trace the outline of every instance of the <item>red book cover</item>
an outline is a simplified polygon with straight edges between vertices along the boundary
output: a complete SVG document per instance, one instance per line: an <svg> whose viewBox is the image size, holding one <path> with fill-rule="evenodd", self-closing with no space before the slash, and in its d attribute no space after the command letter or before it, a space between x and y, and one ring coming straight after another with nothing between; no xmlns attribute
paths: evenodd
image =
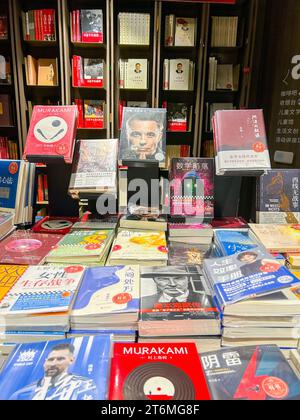
<svg viewBox="0 0 300 420"><path fill-rule="evenodd" d="M80 17L80 10L77 10L76 13L76 19L77 35L77 42L81 42L82 40L81 32Z"/></svg>
<svg viewBox="0 0 300 420"><path fill-rule="evenodd" d="M79 220L78 218L62 217L51 217L47 216L41 220L37 223L36 223L32 229L33 232L38 233L57 234L64 235L70 232L71 229L74 223L78 222Z"/></svg>
<svg viewBox="0 0 300 420"><path fill-rule="evenodd" d="M44 234L33 233L29 231L17 231L4 240L0 242L0 264L33 265L37 265L41 263L48 254L58 243L62 239L63 235Z"/></svg>
<svg viewBox="0 0 300 420"><path fill-rule="evenodd" d="M39 39L40 41L44 41L44 37L43 24L43 10L39 10L38 13L38 17L39 33Z"/></svg>
<svg viewBox="0 0 300 420"><path fill-rule="evenodd" d="M114 348L110 379L109 400L182 400L211 400L210 395L204 374L197 351L195 344L191 343L169 344L122 344L116 343Z"/></svg>
<svg viewBox="0 0 300 420"><path fill-rule="evenodd" d="M39 203L40 203L44 201L44 196L43 179L43 174L39 174L38 177L38 182L37 199Z"/></svg>
<svg viewBox="0 0 300 420"><path fill-rule="evenodd" d="M220 229L224 229L229 228L227 229L244 228L248 228L248 226L247 221L240 217L223 217L225 218L218 219L214 219L211 223L212 227L215 229L219 228Z"/></svg>
<svg viewBox="0 0 300 420"><path fill-rule="evenodd" d="M85 43L103 43L104 38L103 33L103 14L102 10L94 9L88 10L81 10L80 14L82 42Z"/></svg>
<svg viewBox="0 0 300 420"><path fill-rule="evenodd" d="M6 15L0 15L0 40L7 40L8 38L8 20Z"/></svg>
<svg viewBox="0 0 300 420"><path fill-rule="evenodd" d="M38 15L38 10L34 10L34 23L35 35L35 39L36 41L40 40L39 36L39 32Z"/></svg>
<svg viewBox="0 0 300 420"><path fill-rule="evenodd" d="M72 42L77 42L77 38L76 21L76 11L72 11Z"/></svg>
<svg viewBox="0 0 300 420"><path fill-rule="evenodd" d="M77 121L78 111L77 106L35 106L33 112L24 152L24 159L39 162L45 162L50 157L63 157L66 163L72 163L77 125Z"/></svg>
<svg viewBox="0 0 300 420"><path fill-rule="evenodd" d="M80 87L81 85L80 80L81 82L81 57L77 56L73 56L72 59L72 71L73 87Z"/></svg>
<svg viewBox="0 0 300 420"><path fill-rule="evenodd" d="M43 174L43 179L44 193L44 197L45 201L48 201L49 198L48 193L48 179L47 174Z"/></svg>
<svg viewBox="0 0 300 420"><path fill-rule="evenodd" d="M83 100L81 99L75 99L75 101L74 101L78 109L78 128L85 128L84 116L83 105Z"/></svg>

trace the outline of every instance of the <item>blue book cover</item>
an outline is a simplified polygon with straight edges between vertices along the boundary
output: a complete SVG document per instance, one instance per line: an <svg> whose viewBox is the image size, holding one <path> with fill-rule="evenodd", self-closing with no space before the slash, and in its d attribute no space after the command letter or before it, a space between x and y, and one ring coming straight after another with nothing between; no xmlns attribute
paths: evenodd
<svg viewBox="0 0 300 420"><path fill-rule="evenodd" d="M268 223L283 224L290 223L296 223L300 222L300 192L299 188L300 180L300 169L275 169L268 171L258 179L257 200L258 222L263 224Z"/></svg>
<svg viewBox="0 0 300 420"><path fill-rule="evenodd" d="M140 295L139 266L115 266L113 267L93 267L86 270L73 307L72 317L95 315L101 315L118 312L138 312L140 304Z"/></svg>
<svg viewBox="0 0 300 420"><path fill-rule="evenodd" d="M21 161L17 160L0 160L0 209L15 209L16 200L19 178L21 171L23 165Z"/></svg>
<svg viewBox="0 0 300 420"><path fill-rule="evenodd" d="M300 381L277 346L248 346L220 350L207 353L201 355L201 360L213 400L259 400L263 401L272 400L300 400Z"/></svg>
<svg viewBox="0 0 300 420"><path fill-rule="evenodd" d="M94 337L84 337L48 342L19 345L11 354L0 376L0 400L106 400L110 359L111 335Z"/></svg>
<svg viewBox="0 0 300 420"><path fill-rule="evenodd" d="M300 285L300 280L297 278L277 260L269 254L258 248L246 251L230 256L220 258L204 260L204 271L207 276L221 307L246 299L264 295L296 285Z"/></svg>
<svg viewBox="0 0 300 420"><path fill-rule="evenodd" d="M249 234L249 230L241 229L243 230L234 229L236 230L223 229L225 230L215 230L215 241L217 244L219 249L223 256L228 256L233 255L237 253L252 249L258 246L258 242Z"/></svg>

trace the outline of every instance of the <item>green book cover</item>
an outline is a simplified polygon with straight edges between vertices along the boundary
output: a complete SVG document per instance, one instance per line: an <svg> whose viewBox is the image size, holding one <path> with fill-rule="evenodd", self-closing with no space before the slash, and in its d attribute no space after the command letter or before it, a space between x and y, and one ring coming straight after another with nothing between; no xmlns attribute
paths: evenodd
<svg viewBox="0 0 300 420"><path fill-rule="evenodd" d="M71 233L66 235L59 243L56 248L48 255L47 260L52 260L56 258L66 258L70 257L72 258L77 257L81 258L88 257L93 257L93 256L101 258L113 236L113 231L109 230L95 230L91 231L75 231Z"/></svg>

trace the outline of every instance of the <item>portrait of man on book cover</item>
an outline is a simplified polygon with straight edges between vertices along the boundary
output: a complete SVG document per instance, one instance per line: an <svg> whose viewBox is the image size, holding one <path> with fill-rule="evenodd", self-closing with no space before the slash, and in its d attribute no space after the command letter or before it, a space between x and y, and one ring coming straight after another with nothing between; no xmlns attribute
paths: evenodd
<svg viewBox="0 0 300 420"><path fill-rule="evenodd" d="M123 124L122 125L121 137L120 160L129 160L156 161L162 164L165 160L166 140L166 109L134 108L124 108Z"/></svg>

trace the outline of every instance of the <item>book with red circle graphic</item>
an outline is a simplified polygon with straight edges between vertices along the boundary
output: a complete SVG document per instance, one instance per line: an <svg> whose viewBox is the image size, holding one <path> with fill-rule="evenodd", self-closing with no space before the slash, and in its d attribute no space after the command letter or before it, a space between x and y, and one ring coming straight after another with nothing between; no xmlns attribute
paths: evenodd
<svg viewBox="0 0 300 420"><path fill-rule="evenodd" d="M74 150L77 125L77 119L78 115L77 106L35 106L33 112L24 152L24 159L33 162L43 162L48 163L54 157L62 157L66 163L72 163Z"/></svg>
<svg viewBox="0 0 300 420"><path fill-rule="evenodd" d="M115 344L113 354L109 395L109 400L166 400L171 401L182 400L210 400L210 395L204 374L197 351L197 349L194 343L156 344L141 343L139 344Z"/></svg>
<svg viewBox="0 0 300 420"><path fill-rule="evenodd" d="M0 242L0 264L11 264L34 265L42 264L46 256L57 244L61 239L63 235L51 234L44 234L34 233L30 231L16 231L4 240Z"/></svg>
<svg viewBox="0 0 300 420"><path fill-rule="evenodd" d="M213 400L300 400L300 381L277 346L250 346L246 347L229 348L207 353L201 355L201 360L210 389Z"/></svg>

